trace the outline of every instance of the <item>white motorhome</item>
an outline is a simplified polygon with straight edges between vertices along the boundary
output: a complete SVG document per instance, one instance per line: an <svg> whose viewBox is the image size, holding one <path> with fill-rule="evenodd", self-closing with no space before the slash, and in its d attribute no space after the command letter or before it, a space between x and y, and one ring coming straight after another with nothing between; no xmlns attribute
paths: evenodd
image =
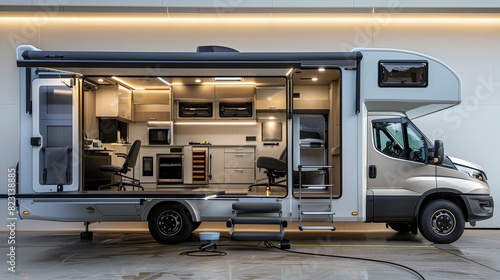
<svg viewBox="0 0 500 280"><path fill-rule="evenodd" d="M246 53L215 46L199 47L198 52L136 52L46 51L23 45L17 48L17 62L20 72L20 159L17 172L17 205L20 218L69 222L84 222L88 229L81 236L89 238L88 224L102 221L148 221L151 235L161 243L181 242L204 221L228 221L234 240L283 240L283 227L289 222L298 222L300 230L334 230L333 222L387 223L395 231L418 233L435 243L452 243L462 235L466 221L472 225L493 215L493 201L484 171L479 165L445 155L442 141L431 142L410 120L460 104L461 80L453 70L437 59L409 51L381 49L356 49L351 52L297 53L290 52ZM278 232L236 231L235 224L279 224ZM246 212L250 217L239 216Z"/></svg>

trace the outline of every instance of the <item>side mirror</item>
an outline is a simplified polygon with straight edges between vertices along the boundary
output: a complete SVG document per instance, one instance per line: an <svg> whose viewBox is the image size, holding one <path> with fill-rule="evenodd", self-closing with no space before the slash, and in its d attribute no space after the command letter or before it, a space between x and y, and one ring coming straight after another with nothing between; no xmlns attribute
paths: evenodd
<svg viewBox="0 0 500 280"><path fill-rule="evenodd" d="M439 140L435 140L434 145L434 156L433 160L434 164L440 164L443 162L444 158L444 146L443 141Z"/></svg>

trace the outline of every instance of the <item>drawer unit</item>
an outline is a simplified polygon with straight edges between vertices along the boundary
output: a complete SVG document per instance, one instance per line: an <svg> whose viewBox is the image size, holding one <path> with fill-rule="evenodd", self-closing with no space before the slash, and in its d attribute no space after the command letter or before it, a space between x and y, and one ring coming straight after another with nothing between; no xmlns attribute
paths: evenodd
<svg viewBox="0 0 500 280"><path fill-rule="evenodd" d="M253 168L246 168L248 169L240 168L235 168L233 169L225 169L225 182L228 183L246 183L250 184L254 183L255 179L255 169Z"/></svg>
<svg viewBox="0 0 500 280"><path fill-rule="evenodd" d="M251 184L255 182L255 147L239 147L225 147L224 152L224 177L225 183L234 183Z"/></svg>
<svg viewBox="0 0 500 280"><path fill-rule="evenodd" d="M225 147L225 153L255 153L255 148L253 147Z"/></svg>
<svg viewBox="0 0 500 280"><path fill-rule="evenodd" d="M227 168L254 168L255 164L255 154L253 153L227 153L227 151L224 155L224 167Z"/></svg>

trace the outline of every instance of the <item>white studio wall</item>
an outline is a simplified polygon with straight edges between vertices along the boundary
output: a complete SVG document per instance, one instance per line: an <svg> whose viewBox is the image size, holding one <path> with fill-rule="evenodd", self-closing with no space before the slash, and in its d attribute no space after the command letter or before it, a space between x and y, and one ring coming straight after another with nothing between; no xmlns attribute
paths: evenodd
<svg viewBox="0 0 500 280"><path fill-rule="evenodd" d="M5 136L0 139L2 151L0 182L7 182L7 169L15 165L18 159L18 128L19 96L18 72L15 61L15 48L21 44L31 44L43 50L98 50L127 51L194 51L198 45L223 45L243 51L349 51L355 47L398 48L421 52L438 58L448 64L462 77L463 103L458 107L416 120L419 126L429 138L445 140L446 153L478 163L486 169L494 198L500 202L500 178L498 174L496 160L500 155L500 150L495 149L500 133L496 128L495 122L500 113L500 56L496 55L500 40L500 17L481 15L460 16L415 14L403 16L396 14L378 15L374 14L332 15L321 14L316 16L298 14L273 16L257 14L232 15L227 17L216 15L196 15L182 14L170 17L121 15L106 16L100 15L39 15L20 17L0 17L0 71L0 83L2 87L0 98L0 128ZM24 229L82 228L79 224L70 224L24 221L19 225ZM500 227L500 215L495 215L492 219L479 223L479 227ZM123 227L141 229L145 228L143 224L129 223ZM115 224L103 224L98 227L116 229ZM0 209L7 209L6 201L0 201ZM0 219L6 220L6 211L0 211ZM0 192L6 192L6 187L0 187Z"/></svg>

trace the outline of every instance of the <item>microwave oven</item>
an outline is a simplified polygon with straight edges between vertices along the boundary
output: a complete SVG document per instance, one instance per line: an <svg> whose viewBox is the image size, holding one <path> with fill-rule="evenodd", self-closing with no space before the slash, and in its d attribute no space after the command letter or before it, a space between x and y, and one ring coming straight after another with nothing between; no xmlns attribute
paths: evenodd
<svg viewBox="0 0 500 280"><path fill-rule="evenodd" d="M171 141L171 127L149 127L148 130L149 144L152 145L170 145Z"/></svg>

